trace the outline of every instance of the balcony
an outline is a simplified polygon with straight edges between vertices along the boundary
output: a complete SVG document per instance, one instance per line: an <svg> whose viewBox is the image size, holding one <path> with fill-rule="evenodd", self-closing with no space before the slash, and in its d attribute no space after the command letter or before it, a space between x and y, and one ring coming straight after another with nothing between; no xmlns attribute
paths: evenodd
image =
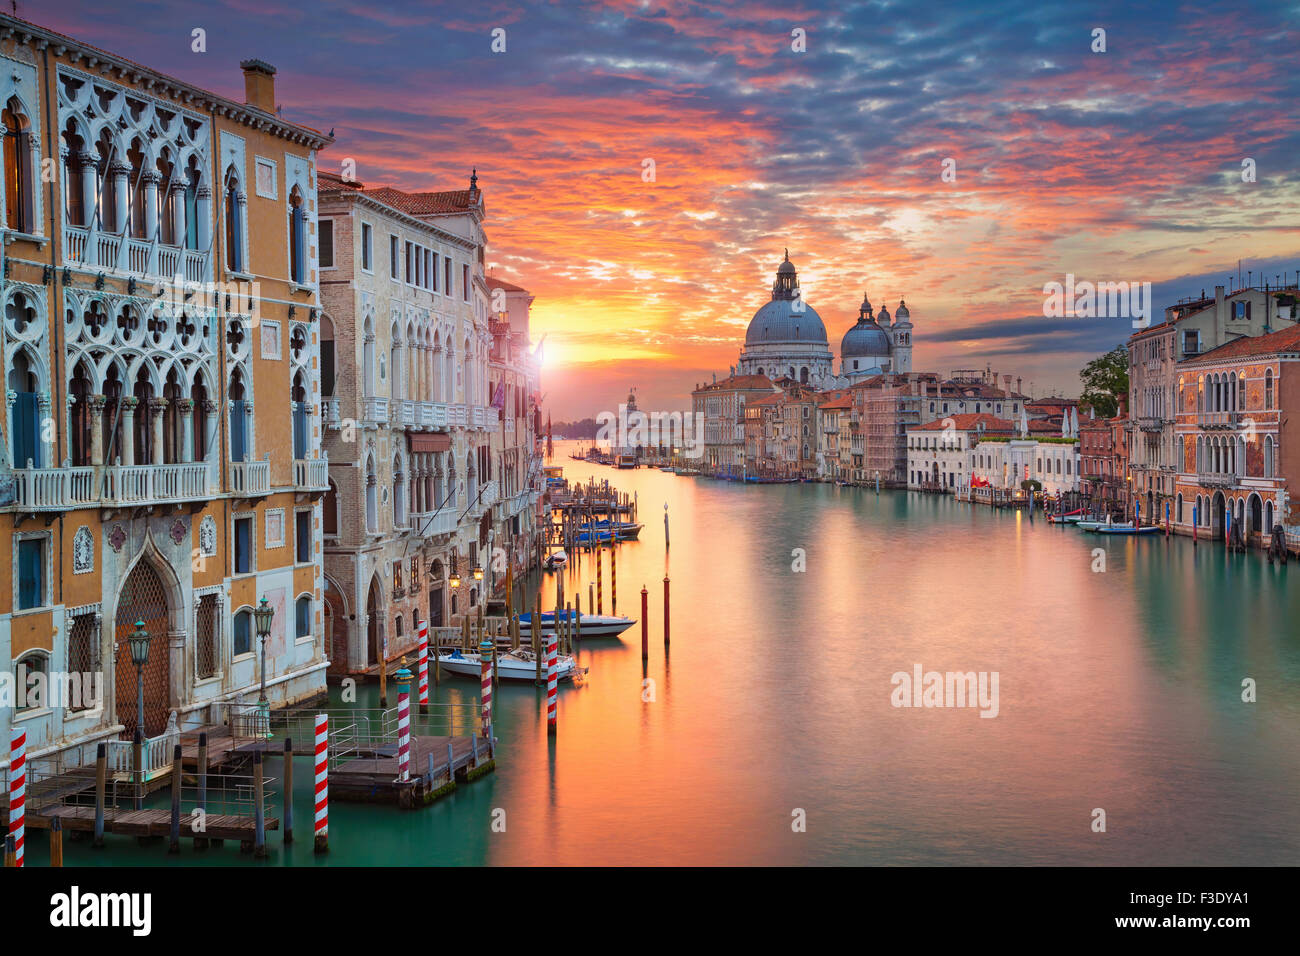
<svg viewBox="0 0 1300 956"><path fill-rule="evenodd" d="M209 496L207 466L205 462L183 464L111 466L105 466L102 499L104 503L115 506L137 506L165 502L204 499Z"/></svg>
<svg viewBox="0 0 1300 956"><path fill-rule="evenodd" d="M1197 475L1197 481L1202 487L1209 488L1233 488L1239 481L1239 477L1231 474L1211 473L1202 473Z"/></svg>
<svg viewBox="0 0 1300 956"><path fill-rule="evenodd" d="M366 397L363 401L363 419L368 422L387 424L389 420L389 399L382 397Z"/></svg>
<svg viewBox="0 0 1300 956"><path fill-rule="evenodd" d="M338 427L341 423L340 410L340 401L336 398L328 398L323 400L323 416L325 425L328 426Z"/></svg>
<svg viewBox="0 0 1300 956"><path fill-rule="evenodd" d="M328 457L307 459L295 459L293 463L294 484L296 489L300 491L324 491L328 489Z"/></svg>
<svg viewBox="0 0 1300 956"><path fill-rule="evenodd" d="M270 461L264 460L249 462L231 462L231 490L238 497L244 498L270 494Z"/></svg>
<svg viewBox="0 0 1300 956"><path fill-rule="evenodd" d="M1240 413L1235 411L1203 411L1198 413L1197 423L1201 428L1210 429L1234 429L1238 427L1240 419Z"/></svg>
<svg viewBox="0 0 1300 956"><path fill-rule="evenodd" d="M65 227L65 262L89 269L95 268L170 278L180 275L184 281L203 282L208 278L209 253L165 245L156 241L150 241L102 233L94 229L69 225Z"/></svg>
<svg viewBox="0 0 1300 956"><path fill-rule="evenodd" d="M1169 420L1156 416L1141 416L1136 419L1138 429L1144 432L1159 432Z"/></svg>
<svg viewBox="0 0 1300 956"><path fill-rule="evenodd" d="M14 470L15 492L15 504L24 511L60 511L78 507L93 506L99 502L99 483L95 468L87 466L71 468L36 468L18 469Z"/></svg>
<svg viewBox="0 0 1300 956"><path fill-rule="evenodd" d="M423 538L452 533L456 530L457 522L460 512L450 501L440 511L416 512L410 515L410 531Z"/></svg>

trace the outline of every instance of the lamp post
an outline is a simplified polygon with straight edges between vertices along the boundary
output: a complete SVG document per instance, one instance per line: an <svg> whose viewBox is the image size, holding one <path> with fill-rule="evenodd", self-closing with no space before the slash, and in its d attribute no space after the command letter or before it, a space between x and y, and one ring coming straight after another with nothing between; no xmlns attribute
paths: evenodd
<svg viewBox="0 0 1300 956"><path fill-rule="evenodd" d="M142 803L143 781L140 776L142 769L144 691L143 684L143 669L148 660L151 638L145 627L144 620L138 620L129 641L130 655L137 672L137 718L134 736L134 768L136 775L136 808L140 810Z"/></svg>
<svg viewBox="0 0 1300 956"><path fill-rule="evenodd" d="M266 646L271 630L275 609L270 606L266 597L263 597L259 605L254 611L255 625L260 642L261 674L259 704L259 710L264 721L265 732L269 737L269 703L266 693Z"/></svg>

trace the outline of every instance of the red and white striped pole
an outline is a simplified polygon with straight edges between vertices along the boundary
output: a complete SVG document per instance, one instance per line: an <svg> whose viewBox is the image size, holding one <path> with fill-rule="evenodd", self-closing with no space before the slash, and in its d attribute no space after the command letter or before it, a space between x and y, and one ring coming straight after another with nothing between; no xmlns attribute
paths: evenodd
<svg viewBox="0 0 1300 956"><path fill-rule="evenodd" d="M547 713L548 735L555 735L557 731L557 677L558 663L557 634L553 632L549 636L547 659Z"/></svg>
<svg viewBox="0 0 1300 956"><path fill-rule="evenodd" d="M405 660L403 657L402 666L393 677L398 687L398 780L404 782L409 780L410 748L410 710L409 691L412 675L405 665Z"/></svg>
<svg viewBox="0 0 1300 956"><path fill-rule="evenodd" d="M484 639L479 646L481 681L481 726L482 736L490 742L492 738L493 706L492 686L493 682L493 642Z"/></svg>
<svg viewBox="0 0 1300 956"><path fill-rule="evenodd" d="M428 682L428 620L420 621L419 630L418 691L420 713L427 713L429 703Z"/></svg>
<svg viewBox="0 0 1300 956"><path fill-rule="evenodd" d="M315 786L314 850L318 853L327 852L328 845L328 714L318 714L315 720Z"/></svg>
<svg viewBox="0 0 1300 956"><path fill-rule="evenodd" d="M20 867L24 865L26 767L26 729L11 729L11 741L9 779L9 834L13 837L16 866Z"/></svg>

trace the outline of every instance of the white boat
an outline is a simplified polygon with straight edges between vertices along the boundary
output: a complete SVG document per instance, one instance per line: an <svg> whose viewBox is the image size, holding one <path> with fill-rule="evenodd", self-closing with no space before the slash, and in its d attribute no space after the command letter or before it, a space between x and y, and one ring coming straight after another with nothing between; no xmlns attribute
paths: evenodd
<svg viewBox="0 0 1300 956"><path fill-rule="evenodd" d="M567 554L563 549L550 554L547 558L545 563L548 570L554 570L562 567L567 564Z"/></svg>
<svg viewBox="0 0 1300 956"><path fill-rule="evenodd" d="M497 654L497 671L499 680L535 681L536 677L536 661L530 649L522 648L513 651ZM439 654L438 661L441 668L451 673L477 678L481 678L481 659L479 653L465 653L455 650ZM572 680L577 674L587 674L588 668L579 667L572 656L559 656L557 662L557 681ZM545 657L542 668L543 679L547 679Z"/></svg>
<svg viewBox="0 0 1300 956"><path fill-rule="evenodd" d="M591 614L583 613L581 617L581 638L616 637L635 623L634 619L619 616ZM555 630L556 616L554 612L545 612L540 615L543 632L549 632ZM531 625L532 613L528 612L520 615L519 624L521 635L531 634ZM569 610L569 621L575 621L577 616L575 611Z"/></svg>

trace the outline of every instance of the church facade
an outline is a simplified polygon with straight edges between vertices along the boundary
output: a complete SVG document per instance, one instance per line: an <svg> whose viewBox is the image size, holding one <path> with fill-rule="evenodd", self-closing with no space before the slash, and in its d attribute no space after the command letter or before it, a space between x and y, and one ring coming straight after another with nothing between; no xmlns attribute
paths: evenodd
<svg viewBox="0 0 1300 956"><path fill-rule="evenodd" d="M774 382L786 378L821 390L847 386L879 374L912 371L912 326L908 309L902 300L893 319L883 306L877 315L865 294L856 323L842 337L838 374L823 319L802 297L796 269L787 252L777 269L770 300L760 307L751 318L735 374L764 376Z"/></svg>

